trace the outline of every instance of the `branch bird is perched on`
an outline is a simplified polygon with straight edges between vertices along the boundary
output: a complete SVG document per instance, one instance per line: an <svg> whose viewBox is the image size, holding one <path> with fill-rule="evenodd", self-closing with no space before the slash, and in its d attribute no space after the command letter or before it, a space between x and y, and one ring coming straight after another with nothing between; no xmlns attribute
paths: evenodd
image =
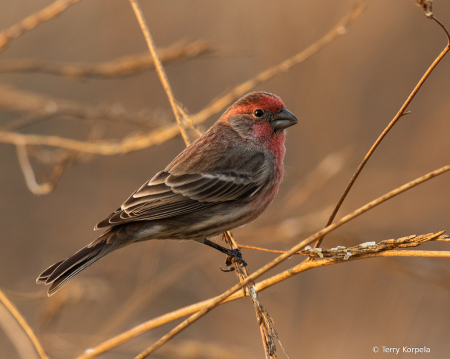
<svg viewBox="0 0 450 359"><path fill-rule="evenodd" d="M220 246L207 238L243 225L257 218L269 205L278 191L283 175L283 160L285 152L285 129L297 123L297 118L286 109L281 99L272 93L256 92L247 95L235 102L207 132L179 154L168 166L139 188L110 216L96 225L95 229L108 228L101 236L68 258L49 267L37 278L37 283L51 284L47 295L52 295L76 275L101 258L115 250L136 242L153 239L191 239L210 246L239 259L237 250L233 251Z"/></svg>

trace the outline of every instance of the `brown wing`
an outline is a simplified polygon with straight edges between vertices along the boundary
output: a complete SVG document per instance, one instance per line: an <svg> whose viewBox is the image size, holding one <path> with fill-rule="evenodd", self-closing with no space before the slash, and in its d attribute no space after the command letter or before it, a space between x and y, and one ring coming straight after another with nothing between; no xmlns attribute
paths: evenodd
<svg viewBox="0 0 450 359"><path fill-rule="evenodd" d="M165 170L160 172L142 186L125 201L121 207L104 220L97 224L96 229L112 226L134 221L163 219L202 210L221 202L236 200L246 201L263 186L268 178L266 154L262 151L249 154L244 151L237 151L232 145L220 146L219 154L216 146L211 146L212 141L207 141L200 144L196 141L188 148L183 151ZM203 159L212 157L212 161L206 161ZM203 151L202 156L198 156L198 151ZM211 156L207 156L210 151Z"/></svg>

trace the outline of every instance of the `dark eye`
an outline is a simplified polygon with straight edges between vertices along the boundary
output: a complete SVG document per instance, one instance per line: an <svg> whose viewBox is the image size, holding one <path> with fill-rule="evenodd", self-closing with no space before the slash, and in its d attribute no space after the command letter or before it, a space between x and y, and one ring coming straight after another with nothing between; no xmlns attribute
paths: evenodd
<svg viewBox="0 0 450 359"><path fill-rule="evenodd" d="M253 114L254 114L254 116L259 118L263 116L264 115L264 111L260 109L256 109Z"/></svg>

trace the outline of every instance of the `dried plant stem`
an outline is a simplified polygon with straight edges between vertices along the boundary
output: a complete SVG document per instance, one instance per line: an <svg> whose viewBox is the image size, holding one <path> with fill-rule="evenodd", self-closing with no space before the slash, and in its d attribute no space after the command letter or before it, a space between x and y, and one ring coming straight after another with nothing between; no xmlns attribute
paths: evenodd
<svg viewBox="0 0 450 359"><path fill-rule="evenodd" d="M186 146L189 146L190 141L187 135L183 126L175 99L166 74L161 62L158 56L155 45L141 9L137 0L130 0L131 5L139 22L140 26L145 38L155 66L157 72L164 89L166 92L182 136Z"/></svg>
<svg viewBox="0 0 450 359"><path fill-rule="evenodd" d="M447 37L447 45L429 67L424 74L398 112L381 134L372 146L358 167L344 191L329 219L326 226L329 226L333 221L342 204L357 178L375 150L387 134L397 122L400 118L404 116L406 109L431 73L447 53L450 49L450 36L444 25L432 15L426 15L431 18L439 24L443 29ZM320 237L314 247L316 248L320 247L324 237Z"/></svg>
<svg viewBox="0 0 450 359"><path fill-rule="evenodd" d="M56 165L54 169L52 178L48 181L41 184L37 183L35 175L28 156L27 150L25 144L17 144L16 147L19 163L21 168L28 188L33 194L38 195L44 195L50 193L55 188L59 181L59 179L63 173L65 169L72 160L73 155L69 154L64 155L60 163Z"/></svg>
<svg viewBox="0 0 450 359"><path fill-rule="evenodd" d="M98 64L57 63L32 60L8 60L0 62L0 73L9 73L13 72L20 73L42 73L55 75L65 77L69 79L78 80L88 78L98 78L107 79L133 75L154 67L154 63L152 57L147 52L144 54L134 54ZM166 48L158 49L158 55L162 63L168 63L180 60L184 60L200 56L210 50L210 46L204 41L197 41L189 43L185 40L180 40Z"/></svg>
<svg viewBox="0 0 450 359"><path fill-rule="evenodd" d="M246 245L239 244L238 247L241 249L250 249L265 252L280 254L284 253L287 251L277 250L273 250L259 247ZM301 250L297 252L294 253L296 254L302 254Z"/></svg>
<svg viewBox="0 0 450 359"><path fill-rule="evenodd" d="M256 284L257 289L260 291L292 277L302 272L319 267L342 263L347 263L356 260L381 257L432 257L436 258L443 257L447 258L450 257L450 251L426 251L406 250L408 251L400 250L393 250L379 253L364 254L356 257L351 257L347 260L340 258L326 258L312 261L310 260L305 260L298 265L290 269L269 278Z"/></svg>
<svg viewBox="0 0 450 359"><path fill-rule="evenodd" d="M260 330L265 356L266 359L272 359L276 358L276 350L275 339L277 339L282 347L287 356L288 356L282 344L274 327L273 321L270 315L264 306L259 301L258 291L256 290L254 282L250 282L245 288L247 294L250 298L254 307L257 320ZM239 280L241 281L248 277L247 268L241 263L234 260L233 261L234 268ZM223 238L231 249L237 249L239 246L229 230L228 232L223 233Z"/></svg>
<svg viewBox="0 0 450 359"><path fill-rule="evenodd" d="M23 329L30 339L39 355L43 359L48 359L48 357L39 341L35 335L33 331L26 321L15 307L3 293L0 289L0 300L9 311L14 317Z"/></svg>
<svg viewBox="0 0 450 359"><path fill-rule="evenodd" d="M49 20L58 15L66 9L71 6L77 3L82 0L58 0L53 3L45 8L31 15L20 22L14 25L8 29L0 33L0 51L4 50L5 46L12 40L20 36L24 33Z"/></svg>
<svg viewBox="0 0 450 359"><path fill-rule="evenodd" d="M364 206L345 216L343 218L297 244L285 253L279 256L252 274L245 279L214 299L210 304L181 323L136 357L135 359L142 359L146 357L166 343L172 338L199 319L219 304L219 303L257 278L282 262L299 250L309 244L318 239L356 217L366 212L374 207L403 192L443 173L450 170L450 164L418 178L370 202Z"/></svg>
<svg viewBox="0 0 450 359"><path fill-rule="evenodd" d="M56 136L28 135L24 135L12 132L0 131L0 142L16 145L24 142L28 145L43 145L64 148L70 150L87 153L102 155L116 155L140 150L151 146L160 144L176 136L179 132L179 125L172 125L163 127L151 132L130 138L126 138L118 142L110 141L94 142L96 143L75 140ZM227 94L221 97L196 114L192 115L189 120L196 124L206 121L211 116L221 110L243 94L247 92L257 85L268 80L278 74L287 70L294 65L302 62L317 52L337 37L343 33L343 29L351 24L361 13L363 9L362 5L356 4L350 13L343 17L336 26L332 29L322 38L301 52L275 66L264 71L253 78L236 87ZM15 96L18 98L13 99L15 108L24 104L30 103L30 101L20 101L20 96ZM0 98L8 94L4 93Z"/></svg>
<svg viewBox="0 0 450 359"><path fill-rule="evenodd" d="M223 96L219 98L192 117L193 122L197 123L202 122L211 116L217 113L256 86L269 80L279 73L285 72L294 66L304 61L333 41L337 37L345 33L345 28L351 24L363 11L365 7L362 2L358 2L353 6L352 10L341 19L327 34L304 50L290 58L289 58L278 64L265 70L253 78L239 85Z"/></svg>
<svg viewBox="0 0 450 359"><path fill-rule="evenodd" d="M116 122L128 123L135 126L139 126L149 130L155 129L159 127L151 114L145 111L136 112L124 109L121 105L108 105L90 106L74 101L59 99L46 96L32 92L20 90L4 84L0 84L0 107L7 112L24 113L26 114L1 126L0 127L0 132L5 131L5 133L16 133L11 131L16 130L33 122L51 118L62 118L67 117L95 121L104 120ZM25 142L28 140L24 137Z"/></svg>
<svg viewBox="0 0 450 359"><path fill-rule="evenodd" d="M388 252L383 252L375 256L387 256L418 257L450 257L450 251L410 251L392 250ZM285 253L286 251L277 250L273 250L259 247L244 245L239 245L239 248L255 250L259 251L272 253L279 254ZM309 255L311 254L302 251L298 251L293 254Z"/></svg>
<svg viewBox="0 0 450 359"><path fill-rule="evenodd" d="M383 252L371 253L365 253L362 250L360 254L351 256L348 260L343 260L344 256L339 257L310 260L306 260L294 267L255 284L255 289L259 292L304 271L322 266L349 262L355 260L380 257L450 257L450 251L429 251L407 250L394 250L390 249ZM194 313L208 306L216 298L212 298L165 314L143 323L104 342L80 356L76 359L89 359L106 352L150 330ZM443 231L422 236L410 236L419 239L417 244L411 242L410 246L416 246L430 240L440 241L438 240L450 241L442 236ZM219 304L222 304L245 297L241 291L235 293ZM398 240L403 242L402 238Z"/></svg>

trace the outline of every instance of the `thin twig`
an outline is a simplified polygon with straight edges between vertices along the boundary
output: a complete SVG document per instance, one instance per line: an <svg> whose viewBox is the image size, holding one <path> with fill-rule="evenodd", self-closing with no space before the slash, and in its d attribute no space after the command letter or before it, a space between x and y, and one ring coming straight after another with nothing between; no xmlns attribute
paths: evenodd
<svg viewBox="0 0 450 359"><path fill-rule="evenodd" d="M155 66L157 72L164 89L166 92L182 136L186 146L189 146L190 141L187 135L183 126L175 99L166 74L164 69L158 56L155 45L141 9L137 0L130 0L131 5L139 22L140 26L145 38Z"/></svg>
<svg viewBox="0 0 450 359"><path fill-rule="evenodd" d="M22 34L51 19L58 15L66 9L71 6L77 3L82 0L58 0L53 3L45 8L31 15L20 22L14 25L8 29L0 33L0 51L4 50L5 46L11 41L16 38L22 35Z"/></svg>
<svg viewBox="0 0 450 359"><path fill-rule="evenodd" d="M77 80L89 78L100 78L107 79L120 77L134 75L154 67L154 62L150 54L140 54L130 55L106 62L98 64L70 64L49 62L33 60L12 60L0 62L0 73L8 73L12 72L23 73L33 72L34 73L42 73L62 76L73 80ZM166 64L179 60L183 60L196 57L210 51L210 47L205 41L196 41L188 44L186 40L182 40L173 44L166 48L158 49L158 55L161 61Z"/></svg>
<svg viewBox="0 0 450 359"><path fill-rule="evenodd" d="M189 260L185 260L181 265L173 266L162 273L148 285L137 288L127 299L120 308L114 311L114 313L106 322L102 324L101 328L97 331L97 335L104 335L107 330L110 333L114 332L117 327L127 319L130 318L131 313L138 313L141 308L150 303L151 299L156 297L161 293L172 286L184 274L189 273L199 262L197 257L193 256Z"/></svg>
<svg viewBox="0 0 450 359"><path fill-rule="evenodd" d="M359 245L363 249L358 253L356 252L345 261L343 255L330 258L317 259L310 261L304 261L296 266L255 284L255 288L259 292L304 271L322 266L343 263L348 263L354 260L382 257L445 257L450 258L450 251L429 251L407 250L394 250L387 248L381 252L367 252L367 245ZM90 359L108 351L150 330L199 311L209 305L216 298L212 298L207 300L179 309L143 323L104 342L94 348L89 349L87 352L76 359ZM394 240L387 240L390 242L405 242L405 238L408 238L408 246L420 245L428 241L449 241L448 237L440 234L444 232L438 232L420 236L410 236ZM244 297L243 291L235 293L219 304L224 304ZM378 245L385 247L383 243L387 241L381 241Z"/></svg>
<svg viewBox="0 0 450 359"><path fill-rule="evenodd" d="M187 319L181 323L136 357L135 359L143 359L159 348L171 339L196 321L218 305L222 301L232 294L245 286L249 283L279 264L288 258L296 252L307 245L339 227L345 223L366 212L374 207L403 192L443 173L450 170L450 164L418 178L372 201L332 224L297 244L284 254L282 254L249 276L244 280L234 286L212 301L209 305L198 312L192 315Z"/></svg>
<svg viewBox="0 0 450 359"><path fill-rule="evenodd" d="M259 247L246 245L239 244L238 247L238 248L243 249L248 249L260 251L265 252L280 254L284 253L287 251L279 250L273 250ZM301 250L297 252L293 253L295 254L302 254Z"/></svg>
<svg viewBox="0 0 450 359"><path fill-rule="evenodd" d="M286 213L291 213L305 203L311 195L319 190L335 176L344 169L352 152L350 148L348 147L338 152L333 152L327 155L323 160L319 162L313 170L308 173L300 183L290 188L288 193L284 197L282 201L284 210L283 216Z"/></svg>
<svg viewBox="0 0 450 359"><path fill-rule="evenodd" d="M30 339L36 349L36 350L42 359L48 359L48 357L39 341L35 335L33 331L26 321L15 307L3 293L0 289L0 300L14 317L21 326Z"/></svg>
<svg viewBox="0 0 450 359"><path fill-rule="evenodd" d="M432 19L442 27L446 34L447 38L447 44L443 51L438 56L424 74L398 112L389 124L384 130L372 146L358 167L344 191L329 219L326 226L329 226L333 221L342 204L357 178L375 150L387 134L397 122L400 118L404 116L406 109L431 73L447 53L450 49L450 35L444 25L434 17L432 13L427 13L427 16ZM314 247L319 248L324 237L320 237Z"/></svg>
<svg viewBox="0 0 450 359"><path fill-rule="evenodd" d="M47 292L44 290L39 291L35 292L20 292L11 290L4 288L0 288L1 291L7 296L19 299L32 300L37 300L41 299L48 298Z"/></svg>
<svg viewBox="0 0 450 359"><path fill-rule="evenodd" d="M41 359L35 348L33 344L23 329L14 317L6 307L5 307L0 300L0 329L2 332L2 337L6 337L14 347L17 353L17 357L21 359Z"/></svg>
<svg viewBox="0 0 450 359"><path fill-rule="evenodd" d="M0 127L0 131L12 131L29 124L33 122L49 118L62 117L70 117L79 118L85 120L105 120L117 122L123 122L149 129L154 129L160 126L151 114L145 109L138 112L131 111L124 108L120 104L92 106L86 105L75 101L52 98L37 93L20 90L4 84L0 84L0 107L9 112L25 112L29 114L10 122Z"/></svg>
<svg viewBox="0 0 450 359"><path fill-rule="evenodd" d="M254 307L258 325L259 325L266 359L273 359L277 358L276 351L275 338L279 341L287 357L289 357L281 342L275 329L273 321L270 315L264 306L260 303L258 293L253 282L250 282L245 288L251 300ZM247 269L242 263L235 260L232 260L238 279L241 281L248 277ZM223 233L223 238L231 249L237 249L239 246L230 231Z"/></svg>
<svg viewBox="0 0 450 359"><path fill-rule="evenodd" d="M66 154L61 162L55 166L52 177L50 180L40 184L37 183L35 175L32 167L30 163L27 151L25 144L17 144L16 146L19 163L21 168L28 188L33 194L38 195L44 195L50 193L55 188L58 183L61 176L66 168L72 160L73 156L70 154Z"/></svg>
<svg viewBox="0 0 450 359"><path fill-rule="evenodd" d="M174 137L179 133L179 129L178 125L173 125L162 127L152 132L145 134L136 136L130 139L124 139L118 142L110 141L105 141L93 143L64 138L56 136L22 135L10 132L0 131L0 142L13 144L25 142L27 144L44 145L64 148L76 151L102 155L114 155L137 151L155 145L160 144ZM302 62L317 52L332 41L338 36L344 34L343 29L351 24L361 13L364 7L358 4L353 7L350 13L343 17L335 27L329 31L326 35L306 49L279 64L264 71L253 78L236 87L227 94L221 97L196 114L190 116L190 120L196 124L202 123L231 103L237 98L259 84L270 79L276 75L287 70L291 67ZM18 97L14 102L14 108L19 109L26 104L35 102L29 101L19 101ZM2 97L2 88L0 85L0 106Z"/></svg>
<svg viewBox="0 0 450 359"><path fill-rule="evenodd" d="M211 116L217 113L237 99L258 85L269 80L280 73L285 72L294 66L304 61L333 41L337 37L344 34L346 27L352 24L355 19L364 11L365 5L361 2L357 2L349 13L344 16L327 34L304 50L290 58L260 73L253 78L237 86L223 96L219 98L192 117L194 123L202 122Z"/></svg>

